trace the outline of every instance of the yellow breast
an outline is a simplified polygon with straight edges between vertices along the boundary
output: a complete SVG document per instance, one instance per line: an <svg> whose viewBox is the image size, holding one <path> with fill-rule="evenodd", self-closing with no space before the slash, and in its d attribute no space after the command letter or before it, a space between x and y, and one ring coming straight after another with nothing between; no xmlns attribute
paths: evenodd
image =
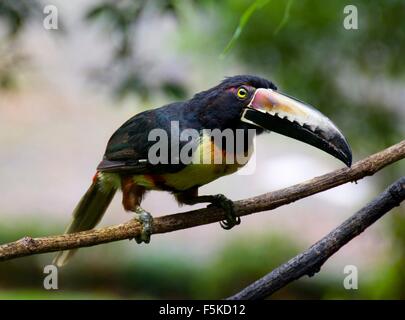
<svg viewBox="0 0 405 320"><path fill-rule="evenodd" d="M235 152L228 154L211 141L210 137L202 137L199 147L196 150L193 155L193 162L178 172L159 175L158 179L168 187L179 191L189 189L196 186L201 186L206 184L226 175L231 174L235 172L246 164L250 158L253 152L253 148L251 145L245 158L244 156L242 161L236 157ZM138 175L134 177L134 182L149 189L160 189L161 187L156 184L156 177L153 178L149 175ZM229 163L229 159L234 159L233 163Z"/></svg>

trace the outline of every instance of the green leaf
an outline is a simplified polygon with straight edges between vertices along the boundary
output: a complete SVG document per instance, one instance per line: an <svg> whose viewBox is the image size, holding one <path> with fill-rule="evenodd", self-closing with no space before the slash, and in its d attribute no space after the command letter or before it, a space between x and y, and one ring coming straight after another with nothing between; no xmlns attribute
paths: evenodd
<svg viewBox="0 0 405 320"><path fill-rule="evenodd" d="M279 32L284 26L287 22L289 18L290 14L290 12L293 0L288 0L287 4L286 5L286 9L285 9L283 17L280 23L274 32L274 35L277 35Z"/></svg>
<svg viewBox="0 0 405 320"><path fill-rule="evenodd" d="M220 58L223 59L228 54L230 50L235 44L241 33L246 25L249 21L252 15L255 11L264 7L271 0L257 0L249 6L245 11L241 17L237 28L234 33L231 39L228 43L223 52L221 53Z"/></svg>

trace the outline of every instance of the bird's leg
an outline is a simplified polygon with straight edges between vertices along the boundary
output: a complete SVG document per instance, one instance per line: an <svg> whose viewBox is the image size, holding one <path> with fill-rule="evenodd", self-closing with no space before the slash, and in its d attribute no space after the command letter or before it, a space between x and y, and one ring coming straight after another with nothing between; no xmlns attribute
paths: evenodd
<svg viewBox="0 0 405 320"><path fill-rule="evenodd" d="M222 194L215 194L217 195L207 196L203 196L201 197L206 199L208 200L203 202L211 202L209 206L214 206L222 208L225 211L226 215L226 219L220 222L221 227L226 230L232 229L235 225L239 225L241 221L240 217L235 214L234 206L233 201L229 199Z"/></svg>
<svg viewBox="0 0 405 320"><path fill-rule="evenodd" d="M175 194L176 198L179 203L191 205L201 203L212 203L207 207L213 206L220 207L225 211L226 215L226 219L220 222L221 227L226 230L232 229L235 225L240 225L241 219L235 213L233 201L224 196L223 194L198 196L198 189L191 189L181 193Z"/></svg>
<svg viewBox="0 0 405 320"><path fill-rule="evenodd" d="M148 212L143 209L139 206L135 209L135 215L134 219L139 222L142 226L142 229L140 234L135 236L134 238L137 243L140 244L143 242L145 243L149 243L152 231L153 219L152 215Z"/></svg>
<svg viewBox="0 0 405 320"><path fill-rule="evenodd" d="M135 214L134 219L142 225L142 229L140 234L134 237L135 241L139 244L143 242L145 243L149 243L153 225L153 218L151 214L139 206L141 202L146 189L137 185L133 182L132 177L126 177L122 179L123 205L125 210L134 212Z"/></svg>

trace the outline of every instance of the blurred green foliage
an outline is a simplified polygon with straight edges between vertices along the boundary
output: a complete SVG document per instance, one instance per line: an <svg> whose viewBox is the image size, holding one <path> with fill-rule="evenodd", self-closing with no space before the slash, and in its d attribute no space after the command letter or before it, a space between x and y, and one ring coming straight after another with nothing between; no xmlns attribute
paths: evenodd
<svg viewBox="0 0 405 320"><path fill-rule="evenodd" d="M2 0L0 3L0 18L6 20L6 24L8 27L8 35L11 37L16 36L33 16L37 15L40 11L40 6L38 2L34 0L20 0L16 1L8 0Z"/></svg>
<svg viewBox="0 0 405 320"><path fill-rule="evenodd" d="M245 236L237 240L219 244L218 249L212 257L203 261L192 260L188 254L175 253L171 250L141 251L133 258L128 258L122 245L110 244L88 249L83 249L73 263L59 271L59 290L54 291L42 289L42 282L45 276L42 270L52 260L53 254L28 257L0 263L0 281L1 285L0 298L9 299L131 299L220 299L231 295L289 259L305 248L296 244L285 234ZM272 299L340 299L344 298L359 299L393 299L404 298L403 289L398 282L398 266L386 261L381 261L372 272L366 274L362 273L361 290L345 290L342 284L342 277L335 274L322 272L314 277L300 279L275 294ZM0 227L1 242L9 242L17 233L21 235L30 233L34 236L47 234L46 230L52 229L52 223L44 225L28 224L22 227L20 222L19 226L11 229ZM136 244L132 242L133 250L137 250Z"/></svg>
<svg viewBox="0 0 405 320"><path fill-rule="evenodd" d="M111 79L116 79L112 89L118 99L133 94L137 94L144 100L149 99L152 94L156 94L156 90L159 90L171 97L177 99L184 98L187 92L185 84L173 79L164 79L156 85L149 84L145 79L145 70L140 66L143 64L142 57L136 54L135 50L137 46L134 35L137 27L144 14L150 7L159 14L166 14L177 15L175 0L162 0L151 3L145 0L135 1L119 1L107 0L95 5L89 9L84 18L90 23L95 23L102 24L108 29L108 35L112 34L116 36L117 43L113 49L112 59L106 73L100 78L108 78L107 82L111 83Z"/></svg>
<svg viewBox="0 0 405 320"><path fill-rule="evenodd" d="M20 68L24 67L25 56L15 50L16 49L13 45L14 41L27 24L28 21L34 17L38 17L40 5L36 1L20 0L16 1L8 0L2 0L0 3L0 21L3 22L6 29L4 36L1 40L0 45L0 89L7 90L16 88L18 84L16 74Z"/></svg>

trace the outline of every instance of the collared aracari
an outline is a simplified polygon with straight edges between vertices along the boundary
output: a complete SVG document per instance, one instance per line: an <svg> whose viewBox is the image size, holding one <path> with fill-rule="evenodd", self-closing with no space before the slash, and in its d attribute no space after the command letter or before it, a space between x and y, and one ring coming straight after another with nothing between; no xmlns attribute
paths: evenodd
<svg viewBox="0 0 405 320"><path fill-rule="evenodd" d="M218 85L208 90L198 93L188 101L171 103L162 107L137 114L122 125L112 136L108 142L104 157L98 167L93 182L74 210L73 219L65 233L70 233L93 229L101 219L117 190L121 188L123 196L122 201L124 209L135 213L135 217L143 226L142 234L134 239L138 242L149 243L153 220L151 215L141 208L140 204L146 192L150 190L159 190L171 192L180 204L208 203L223 208L226 213L226 220L221 223L222 228L229 229L240 223L240 218L235 215L232 202L223 195L198 195L198 188L220 177L233 173L245 163L184 163L180 162L152 164L148 157L148 152L155 141L149 141L149 132L154 129L163 129L170 135L172 121L177 121L180 130L194 129L204 133L203 129L236 130L241 129L244 133L250 129L255 130L255 134L260 134L266 131L273 131L317 147L335 157L350 167L352 159L351 150L345 138L339 130L328 118L312 107L296 99L278 92L276 87L272 82L255 76L242 75L227 78ZM211 139L201 134L192 152L197 154L203 150L208 149L212 152L226 153L225 146L219 146ZM59 252L53 263L59 266L64 265L72 255L75 250ZM252 141L248 139L247 146L241 151L250 156L252 152Z"/></svg>

